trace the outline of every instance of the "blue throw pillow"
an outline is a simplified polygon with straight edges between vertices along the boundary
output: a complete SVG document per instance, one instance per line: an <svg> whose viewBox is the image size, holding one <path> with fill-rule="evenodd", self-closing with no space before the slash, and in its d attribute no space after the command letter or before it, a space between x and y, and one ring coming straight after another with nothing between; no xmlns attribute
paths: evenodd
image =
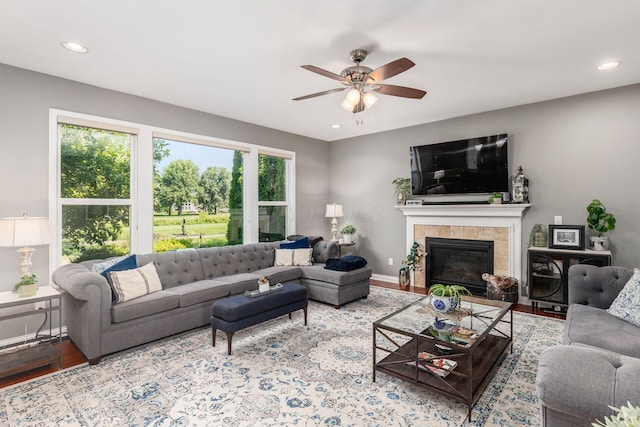
<svg viewBox="0 0 640 427"><path fill-rule="evenodd" d="M121 271L136 269L138 267L137 260L135 255L130 255L107 269L99 273L106 278L110 286L112 285L109 279L108 272ZM116 298L112 288L112 302L114 302Z"/></svg>
<svg viewBox="0 0 640 427"><path fill-rule="evenodd" d="M305 237L303 238L290 243L281 243L280 246L281 249L295 249L310 248L309 237Z"/></svg>

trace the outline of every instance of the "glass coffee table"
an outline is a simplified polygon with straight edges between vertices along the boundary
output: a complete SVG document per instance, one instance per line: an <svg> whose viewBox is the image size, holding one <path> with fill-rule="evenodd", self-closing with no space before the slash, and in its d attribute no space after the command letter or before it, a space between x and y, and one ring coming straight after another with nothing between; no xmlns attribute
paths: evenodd
<svg viewBox="0 0 640 427"><path fill-rule="evenodd" d="M499 367L507 352L512 347L513 325L512 303L464 296L460 307L452 314L442 314L435 311L431 305L429 297L423 298L373 323L373 381L376 381L376 372L381 372L418 385L447 396L468 405L468 417L471 421L471 410Z"/></svg>

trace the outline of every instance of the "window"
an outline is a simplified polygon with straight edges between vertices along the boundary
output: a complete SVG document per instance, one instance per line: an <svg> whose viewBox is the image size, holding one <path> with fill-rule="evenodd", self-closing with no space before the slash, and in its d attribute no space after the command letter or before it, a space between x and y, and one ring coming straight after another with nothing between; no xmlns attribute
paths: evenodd
<svg viewBox="0 0 640 427"><path fill-rule="evenodd" d="M258 183L259 217L259 241L276 241L284 239L287 234L287 212L286 171L287 167L285 158L262 154L259 154L258 161Z"/></svg>
<svg viewBox="0 0 640 427"><path fill-rule="evenodd" d="M63 263L133 253L159 252L187 247L215 246L282 239L294 229L295 191L294 173L295 157L293 152L163 129L132 123L50 109L51 171L52 192L50 212L53 234L50 250L50 264L52 269Z"/></svg>
<svg viewBox="0 0 640 427"><path fill-rule="evenodd" d="M62 123L58 125L60 140L60 202L62 233L61 250L64 262L70 262L129 253L130 248L131 184L131 150L136 135L88 127Z"/></svg>
<svg viewBox="0 0 640 427"><path fill-rule="evenodd" d="M225 148L159 138L154 138L154 219L153 224L154 252L186 248L222 246L232 243L241 243L243 218L242 207L242 152ZM240 200L238 207L234 209L234 223L230 221L230 200ZM232 172L236 175L236 185L232 185ZM240 227L231 227L238 222Z"/></svg>

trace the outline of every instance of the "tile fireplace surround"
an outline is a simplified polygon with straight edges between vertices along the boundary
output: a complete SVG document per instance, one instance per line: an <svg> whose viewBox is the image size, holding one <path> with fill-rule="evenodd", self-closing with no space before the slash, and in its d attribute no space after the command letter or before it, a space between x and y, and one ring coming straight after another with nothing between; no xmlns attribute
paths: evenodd
<svg viewBox="0 0 640 427"><path fill-rule="evenodd" d="M419 242L424 249L425 237L456 238L474 240L486 240L494 242L494 273L515 277L522 285L522 217L529 204L461 204L459 205L445 205L397 206L406 218L406 247L409 248L414 241ZM416 271L415 278L415 287L425 287L425 278L424 273L425 263L423 258L421 264L421 271Z"/></svg>

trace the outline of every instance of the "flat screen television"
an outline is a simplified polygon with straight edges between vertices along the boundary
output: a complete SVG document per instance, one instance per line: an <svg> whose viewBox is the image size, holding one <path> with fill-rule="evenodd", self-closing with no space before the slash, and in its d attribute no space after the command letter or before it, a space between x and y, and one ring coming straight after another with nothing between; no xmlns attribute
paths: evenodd
<svg viewBox="0 0 640 427"><path fill-rule="evenodd" d="M422 195L470 194L504 192L509 192L509 171L507 161L507 134L496 135L411 147L410 152L412 195Z"/></svg>

